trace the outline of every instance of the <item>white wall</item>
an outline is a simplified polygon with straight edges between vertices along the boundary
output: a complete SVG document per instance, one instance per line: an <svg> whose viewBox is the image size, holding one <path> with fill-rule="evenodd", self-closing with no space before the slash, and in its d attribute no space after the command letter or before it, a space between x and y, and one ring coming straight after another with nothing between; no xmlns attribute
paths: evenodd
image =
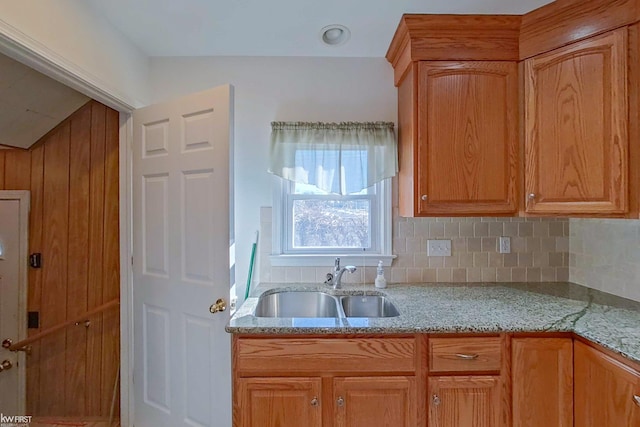
<svg viewBox="0 0 640 427"><path fill-rule="evenodd" d="M236 277L239 297L244 295L253 234L260 228L260 207L272 205L272 177L266 172L269 150L270 122L275 120L290 121L369 121L374 120L397 121L397 96L393 81L392 67L382 58L226 57L178 58L150 58L150 75L152 103L230 82L235 88L235 142L236 250L237 264Z"/></svg>
<svg viewBox="0 0 640 427"><path fill-rule="evenodd" d="M570 219L570 252L569 256L570 276L570 281L576 283L633 300L640 301L640 220L612 219Z"/></svg>
<svg viewBox="0 0 640 427"><path fill-rule="evenodd" d="M11 39L21 39L35 46L43 47L47 50L71 63L74 67L82 70L101 88L117 94L136 108L145 105L148 100L148 58L104 19L95 13L83 0L9 0L0 2L0 33Z"/></svg>

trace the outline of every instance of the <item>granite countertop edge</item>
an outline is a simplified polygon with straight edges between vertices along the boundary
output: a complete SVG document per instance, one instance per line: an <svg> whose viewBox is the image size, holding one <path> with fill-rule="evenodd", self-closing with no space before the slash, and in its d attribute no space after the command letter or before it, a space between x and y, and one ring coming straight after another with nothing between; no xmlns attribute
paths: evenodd
<svg viewBox="0 0 640 427"><path fill-rule="evenodd" d="M262 335L317 335L447 333L522 333L563 332L572 333L602 346L636 363L640 363L640 303L567 282L547 283L458 283L398 284L389 286L385 289L376 289L371 285L347 285L342 289L336 290L315 284L286 284L268 283L257 286L246 301L237 310L226 327L226 331L233 334ZM260 294L287 291L321 291L338 296L371 294L386 295L398 308L401 316L389 318L302 319L282 318L260 318L252 316Z"/></svg>

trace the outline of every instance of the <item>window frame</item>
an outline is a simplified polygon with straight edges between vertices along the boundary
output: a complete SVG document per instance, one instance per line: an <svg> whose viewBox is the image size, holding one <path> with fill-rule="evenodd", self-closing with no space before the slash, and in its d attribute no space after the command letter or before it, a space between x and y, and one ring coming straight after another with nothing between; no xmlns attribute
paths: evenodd
<svg viewBox="0 0 640 427"><path fill-rule="evenodd" d="M272 238L272 252L270 259L272 266L296 266L321 267L332 266L335 258L340 257L343 265L350 264L361 266L377 266L379 260L383 260L383 265L390 266L393 259L392 250L392 179L389 178L375 184L376 195L354 195L353 199L364 198L370 198L372 202L372 208L370 212L371 228L371 250L365 251L359 248L339 250L329 249L302 249L292 250L290 246L292 223L292 201L298 199L313 199L312 195L293 195L295 183L273 175ZM351 198L348 196L341 196L337 195L336 198Z"/></svg>

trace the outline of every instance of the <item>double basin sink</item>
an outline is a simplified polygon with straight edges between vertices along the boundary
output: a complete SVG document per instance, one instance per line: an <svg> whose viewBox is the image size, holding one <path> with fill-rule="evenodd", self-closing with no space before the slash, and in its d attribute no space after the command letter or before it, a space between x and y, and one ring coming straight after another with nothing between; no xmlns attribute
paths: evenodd
<svg viewBox="0 0 640 427"><path fill-rule="evenodd" d="M336 318L349 317L370 318L395 317L399 315L398 308L383 295L353 295L335 296L319 291L283 291L275 293L265 294L260 296L254 313L255 317L302 318Z"/></svg>

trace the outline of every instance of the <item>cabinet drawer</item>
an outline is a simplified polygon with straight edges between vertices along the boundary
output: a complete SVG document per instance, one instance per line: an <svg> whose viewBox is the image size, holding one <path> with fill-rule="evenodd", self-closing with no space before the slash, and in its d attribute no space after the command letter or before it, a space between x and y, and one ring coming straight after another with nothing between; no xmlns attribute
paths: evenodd
<svg viewBox="0 0 640 427"><path fill-rule="evenodd" d="M414 338L238 338L234 349L235 367L241 376L279 373L280 375L326 372L340 373L345 372L413 373L416 368L416 342Z"/></svg>
<svg viewBox="0 0 640 427"><path fill-rule="evenodd" d="M491 371L500 372L502 358L501 349L502 341L500 337L479 337L477 338L431 338L429 341L429 368L431 373L448 372L487 372Z"/></svg>

